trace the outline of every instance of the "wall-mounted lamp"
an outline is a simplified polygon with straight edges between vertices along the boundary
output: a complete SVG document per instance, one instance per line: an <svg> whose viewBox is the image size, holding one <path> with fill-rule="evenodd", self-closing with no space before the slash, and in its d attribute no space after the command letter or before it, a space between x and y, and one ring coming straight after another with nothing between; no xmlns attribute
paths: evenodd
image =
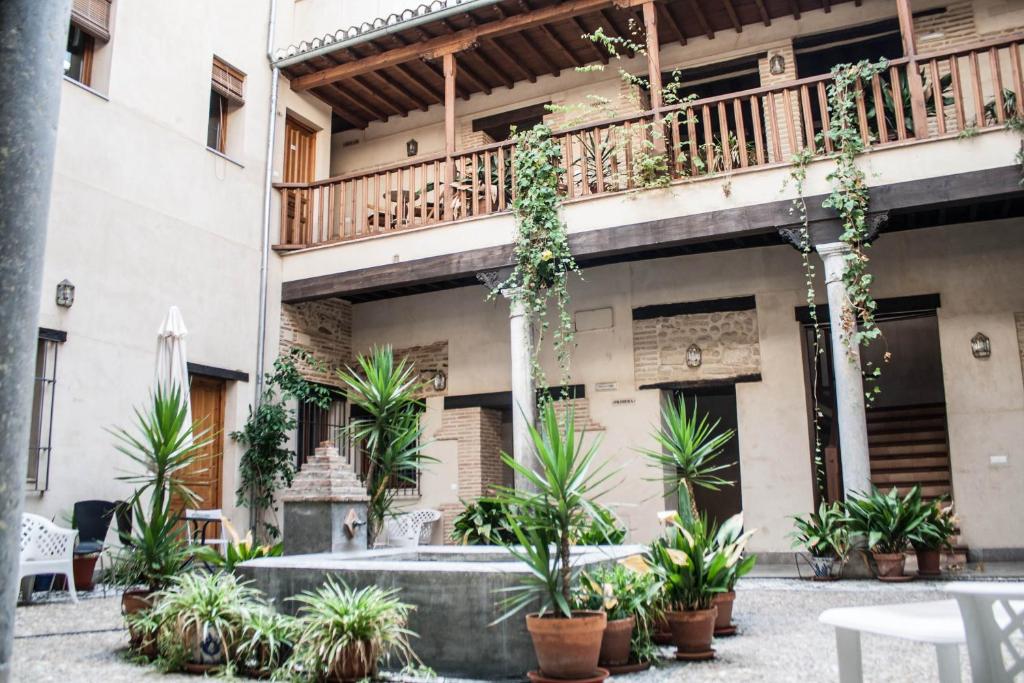
<svg viewBox="0 0 1024 683"><path fill-rule="evenodd" d="M697 344L691 344L686 351L686 362L688 367L693 368L697 368L701 366L702 362L702 350Z"/></svg>
<svg viewBox="0 0 1024 683"><path fill-rule="evenodd" d="M73 305L75 296L75 285L65 278L56 287L56 293L55 300L57 305L65 308L69 308Z"/></svg>
<svg viewBox="0 0 1024 683"><path fill-rule="evenodd" d="M414 139L410 139L406 144L406 151L408 157L415 157L418 153L418 142Z"/></svg>
<svg viewBox="0 0 1024 683"><path fill-rule="evenodd" d="M437 392L443 392L447 385L447 378L443 369L424 369L422 372L423 375L433 374L429 381L432 388Z"/></svg>
<svg viewBox="0 0 1024 683"><path fill-rule="evenodd" d="M979 331L970 341L972 354L975 358L986 359L991 356L991 343L989 338Z"/></svg>
<svg viewBox="0 0 1024 683"><path fill-rule="evenodd" d="M769 64L769 70L772 75L782 75L785 71L785 59L783 55L779 54L775 54L770 57Z"/></svg>

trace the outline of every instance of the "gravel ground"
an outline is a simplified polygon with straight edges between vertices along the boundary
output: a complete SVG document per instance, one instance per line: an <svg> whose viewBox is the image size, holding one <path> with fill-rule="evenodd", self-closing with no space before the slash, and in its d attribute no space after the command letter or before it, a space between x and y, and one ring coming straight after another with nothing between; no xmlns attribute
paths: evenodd
<svg viewBox="0 0 1024 683"><path fill-rule="evenodd" d="M741 635L716 640L717 660L706 663L666 663L645 673L616 678L623 683L659 683L671 681L837 681L836 655L832 629L817 623L818 613L830 607L876 604L942 599L941 582L917 582L901 585L884 585L870 581L849 581L832 584L813 584L790 579L746 579L740 586L734 614ZM196 680L184 675L162 676L153 670L126 662L123 656L128 637L122 628L118 597L84 598L77 606L58 599L17 609L14 681L71 683L81 681L116 683L143 680L179 681ZM867 682L937 680L937 667L932 646L863 635L864 673ZM962 647L961 658L964 680L969 680L966 650Z"/></svg>

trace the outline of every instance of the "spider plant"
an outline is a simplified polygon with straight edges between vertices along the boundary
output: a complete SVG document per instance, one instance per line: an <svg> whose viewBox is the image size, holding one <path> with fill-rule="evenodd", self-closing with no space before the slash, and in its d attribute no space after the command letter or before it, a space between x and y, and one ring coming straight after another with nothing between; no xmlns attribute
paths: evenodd
<svg viewBox="0 0 1024 683"><path fill-rule="evenodd" d="M414 608L398 600L398 590L371 586L356 590L330 579L317 590L305 592L291 599L301 604L297 626L298 634L293 654L289 661L292 669L301 672L304 677L315 679L358 680L375 675L379 663L394 656L404 664L418 661L409 643L409 638L417 636L407 628L408 616Z"/></svg>
<svg viewBox="0 0 1024 683"><path fill-rule="evenodd" d="M695 520L698 516L694 494L695 487L716 491L725 486L731 486L735 483L722 478L717 474L735 463L717 463L724 448L734 436L733 429L717 432L719 421L709 423L708 415L698 416L697 403L695 399L692 411L688 411L685 400L681 397L676 401L668 401L662 412L662 428L652 434L660 446L661 450L643 449L639 450L650 459L652 465L661 471L663 482L678 495L678 509L685 521Z"/></svg>
<svg viewBox="0 0 1024 683"><path fill-rule="evenodd" d="M910 543L921 543L923 527L930 515L929 506L921 500L921 487L915 486L902 498L895 487L885 494L874 487L866 494L852 496L847 503L851 531L862 536L865 540L868 549L881 554L893 554L902 553Z"/></svg>
<svg viewBox="0 0 1024 683"><path fill-rule="evenodd" d="M845 563L850 547L850 535L849 524L851 520L847 514L842 502L838 501L831 504L823 501L816 512L809 514L806 518L799 516L793 516L795 529L790 535L794 546L803 548L815 558L835 558Z"/></svg>
<svg viewBox="0 0 1024 683"><path fill-rule="evenodd" d="M259 677L266 677L281 668L292 652L298 635L298 621L293 617L279 613L269 607L260 605L251 611L242 626L236 649L236 658L243 669Z"/></svg>

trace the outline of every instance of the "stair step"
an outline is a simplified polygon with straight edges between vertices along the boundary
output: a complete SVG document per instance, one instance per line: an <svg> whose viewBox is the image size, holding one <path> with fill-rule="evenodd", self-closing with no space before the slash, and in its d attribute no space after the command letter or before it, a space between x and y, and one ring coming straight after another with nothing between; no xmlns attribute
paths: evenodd
<svg viewBox="0 0 1024 683"><path fill-rule="evenodd" d="M946 430L932 430L924 428L912 429L896 431L889 433L869 433L869 443L874 444L902 443L907 442L936 443L934 442L946 443Z"/></svg>
<svg viewBox="0 0 1024 683"><path fill-rule="evenodd" d="M872 435L897 434L901 434L904 432L946 432L946 421L941 419L936 419L904 421L896 422L868 422L868 434Z"/></svg>
<svg viewBox="0 0 1024 683"><path fill-rule="evenodd" d="M869 449L871 457L878 456L894 456L920 454L945 454L948 450L945 443L926 443L920 444L910 443L887 445L869 445Z"/></svg>
<svg viewBox="0 0 1024 683"><path fill-rule="evenodd" d="M890 472L886 471L872 472L871 476L871 480L878 485L885 483L890 485L903 483L916 484L940 484L947 485L951 483L948 472L940 470L922 471L919 470L915 471L906 471Z"/></svg>
<svg viewBox="0 0 1024 683"><path fill-rule="evenodd" d="M895 417L924 416L945 416L946 410L945 404L926 404L926 405L895 407L880 407L870 408L866 411L869 419L886 419Z"/></svg>
<svg viewBox="0 0 1024 683"><path fill-rule="evenodd" d="M940 469L949 471L949 456L935 457L896 458L881 460L872 459L870 463L872 471L877 471L910 470L914 469L921 470L935 470Z"/></svg>

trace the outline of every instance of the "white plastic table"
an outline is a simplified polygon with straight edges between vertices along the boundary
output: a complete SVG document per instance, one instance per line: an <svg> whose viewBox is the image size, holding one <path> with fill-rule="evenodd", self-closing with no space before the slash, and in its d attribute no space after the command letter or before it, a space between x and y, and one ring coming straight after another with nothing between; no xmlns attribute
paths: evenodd
<svg viewBox="0 0 1024 683"><path fill-rule="evenodd" d="M836 608L826 610L819 617L819 622L835 626L836 634L840 683L860 683L863 679L860 637L862 632L932 644L936 647L940 683L960 683L959 645L966 642L962 618L956 600L944 600L888 605Z"/></svg>

